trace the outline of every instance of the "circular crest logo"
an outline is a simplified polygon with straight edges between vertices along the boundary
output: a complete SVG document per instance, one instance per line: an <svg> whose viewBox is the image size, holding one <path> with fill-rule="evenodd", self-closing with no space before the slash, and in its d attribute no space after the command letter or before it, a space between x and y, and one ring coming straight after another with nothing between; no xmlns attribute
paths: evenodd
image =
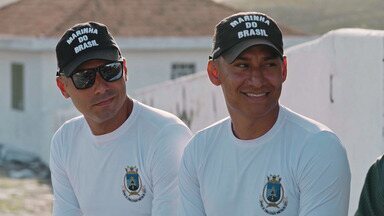
<svg viewBox="0 0 384 216"><path fill-rule="evenodd" d="M278 214L284 211L287 206L288 202L287 198L285 196L285 192L283 187L281 183L281 177L278 175L271 175L267 177L267 182L264 187L262 195L260 197L260 203L261 207L265 212L269 214L274 215Z"/></svg>
<svg viewBox="0 0 384 216"><path fill-rule="evenodd" d="M135 167L137 166L128 166L124 169L126 170L126 174L124 175L123 184L122 190L124 195L129 201L134 202L140 201L140 200L144 198L146 192L145 188L142 184L142 181L139 174L138 173L138 168Z"/></svg>

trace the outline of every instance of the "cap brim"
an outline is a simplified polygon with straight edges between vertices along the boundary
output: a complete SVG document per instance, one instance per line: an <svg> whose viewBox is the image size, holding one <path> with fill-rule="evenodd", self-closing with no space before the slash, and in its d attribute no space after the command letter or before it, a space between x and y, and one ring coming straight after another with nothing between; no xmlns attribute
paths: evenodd
<svg viewBox="0 0 384 216"><path fill-rule="evenodd" d="M260 39L249 39L251 40L246 40L239 43L234 46L228 50L223 53L222 55L226 62L231 63L245 50L250 47L256 45L266 45L272 48L282 57L283 55L276 46L269 41L268 40Z"/></svg>
<svg viewBox="0 0 384 216"><path fill-rule="evenodd" d="M73 73L75 69L81 65L83 63L89 60L96 59L111 61L116 61L120 59L120 54L118 49L105 49L103 50L93 50L84 54L79 56L67 65L65 66L61 72L65 74L65 76L69 76Z"/></svg>

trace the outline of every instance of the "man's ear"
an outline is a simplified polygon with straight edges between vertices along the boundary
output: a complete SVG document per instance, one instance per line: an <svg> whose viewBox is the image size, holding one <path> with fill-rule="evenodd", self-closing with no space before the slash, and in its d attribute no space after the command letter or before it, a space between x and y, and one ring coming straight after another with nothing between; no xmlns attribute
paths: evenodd
<svg viewBox="0 0 384 216"><path fill-rule="evenodd" d="M123 58L123 72L124 80L127 81L128 79L128 73L126 60L127 59Z"/></svg>
<svg viewBox="0 0 384 216"><path fill-rule="evenodd" d="M71 96L67 93L66 88L66 84L64 82L63 78L59 77L56 77L56 82L57 86L61 92L62 94L65 98L69 98Z"/></svg>
<svg viewBox="0 0 384 216"><path fill-rule="evenodd" d="M208 76L210 80L213 84L217 86L221 84L220 80L218 76L218 70L217 66L218 67L217 63L212 60L209 60L207 66L207 70Z"/></svg>
<svg viewBox="0 0 384 216"><path fill-rule="evenodd" d="M283 56L282 75L283 82L286 80L287 76L287 60L286 56Z"/></svg>

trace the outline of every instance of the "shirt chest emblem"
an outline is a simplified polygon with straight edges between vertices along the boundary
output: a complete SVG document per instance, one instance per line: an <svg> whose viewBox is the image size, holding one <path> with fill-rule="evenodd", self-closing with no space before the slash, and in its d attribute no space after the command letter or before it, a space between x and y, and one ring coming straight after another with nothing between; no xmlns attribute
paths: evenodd
<svg viewBox="0 0 384 216"><path fill-rule="evenodd" d="M273 215L279 214L280 213L284 211L288 204L288 200L286 196L285 195L285 191L283 186L281 183L282 178L278 175L269 175L271 176L267 176L267 182L264 186L261 194L259 199L261 208L267 213Z"/></svg>
<svg viewBox="0 0 384 216"><path fill-rule="evenodd" d="M123 181L122 191L126 199L127 199L132 202L136 202L141 200L144 198L146 191L141 179L141 178L138 172L138 168L135 167L137 166L127 166L125 169L126 172L124 176Z"/></svg>

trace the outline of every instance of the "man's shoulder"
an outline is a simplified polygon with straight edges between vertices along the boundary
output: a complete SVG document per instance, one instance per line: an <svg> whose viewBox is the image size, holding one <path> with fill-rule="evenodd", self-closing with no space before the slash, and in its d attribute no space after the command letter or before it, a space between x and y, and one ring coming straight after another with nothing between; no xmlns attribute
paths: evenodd
<svg viewBox="0 0 384 216"><path fill-rule="evenodd" d="M378 168L383 175L384 175L384 155L382 155L378 157L376 163L375 163Z"/></svg>
<svg viewBox="0 0 384 216"><path fill-rule="evenodd" d="M159 130L165 129L166 127L173 126L185 128L186 130L190 130L189 129L186 125L180 118L173 114L167 111L156 108L142 103L138 101L135 101L135 105L138 110L138 116L140 124L144 125L146 127Z"/></svg>
<svg viewBox="0 0 384 216"><path fill-rule="evenodd" d="M216 145L218 140L219 139L223 138L226 133L227 135L227 127L230 123L230 118L228 117L214 123L199 131L193 136L188 146L188 148L196 148L200 149L204 151Z"/></svg>
<svg viewBox="0 0 384 216"><path fill-rule="evenodd" d="M218 133L218 132L223 130L228 123L229 125L230 117L227 117L215 122L208 126L198 131L195 136L201 136L214 134Z"/></svg>
<svg viewBox="0 0 384 216"><path fill-rule="evenodd" d="M316 134L322 132L328 132L333 133L333 132L329 127L322 123L316 120L306 116L293 111L290 109L286 107L282 106L282 111L284 114L287 126L294 128L301 131L302 132L310 134Z"/></svg>
<svg viewBox="0 0 384 216"><path fill-rule="evenodd" d="M348 161L345 147L337 135L333 131L323 124L311 119L293 112L290 112L287 116L287 122L285 123L291 126L286 127L283 137L287 142L290 141L290 150L296 155L301 155L296 157L300 163L305 161L307 162L311 161L315 157L320 157L325 159L334 161L335 164L339 164L343 168L347 169L349 165L344 161Z"/></svg>
<svg viewBox="0 0 384 216"><path fill-rule="evenodd" d="M83 131L82 129L86 123L86 122L83 116L79 116L68 120L63 124L61 126L55 133L52 138L51 143L51 152L56 152L57 155L58 153L57 152L61 152L60 154L67 150L72 146L73 141L77 138L81 131Z"/></svg>
<svg viewBox="0 0 384 216"><path fill-rule="evenodd" d="M85 122L84 116L82 115L81 115L68 120L63 123L57 131L56 130L55 136L57 136L57 134L66 133L70 132L71 131L79 131L79 128L83 126Z"/></svg>
<svg viewBox="0 0 384 216"><path fill-rule="evenodd" d="M139 121L144 122L162 127L165 125L170 124L174 124L185 125L185 124L180 118L173 114L167 111L150 106L142 103L138 101L135 101L135 106L140 110L139 114L140 116Z"/></svg>
<svg viewBox="0 0 384 216"><path fill-rule="evenodd" d="M284 136L290 136L292 141L294 141L292 146L299 149L300 148L311 149L319 151L328 151L332 149L336 152L345 152L345 148L336 133L332 131L329 127L317 121L297 113L285 108L286 116L284 124L285 124L284 130L285 130Z"/></svg>

